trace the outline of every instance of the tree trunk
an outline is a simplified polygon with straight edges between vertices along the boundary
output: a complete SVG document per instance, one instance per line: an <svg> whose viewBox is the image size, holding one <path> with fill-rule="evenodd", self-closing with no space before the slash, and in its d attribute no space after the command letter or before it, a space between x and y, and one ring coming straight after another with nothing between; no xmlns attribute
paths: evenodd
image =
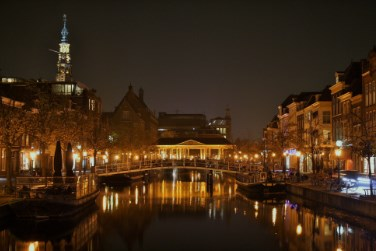
<svg viewBox="0 0 376 251"><path fill-rule="evenodd" d="M12 169L12 158L11 147L6 147L5 152L6 150L6 157L5 155L6 161L6 173L7 187L6 191L7 193L11 193L12 189L12 180L13 174Z"/></svg>

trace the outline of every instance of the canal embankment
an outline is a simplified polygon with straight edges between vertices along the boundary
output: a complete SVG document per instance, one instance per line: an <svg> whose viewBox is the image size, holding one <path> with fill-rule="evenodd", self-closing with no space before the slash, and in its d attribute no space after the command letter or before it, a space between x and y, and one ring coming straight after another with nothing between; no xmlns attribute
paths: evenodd
<svg viewBox="0 0 376 251"><path fill-rule="evenodd" d="M334 191L330 191L304 183L289 183L286 187L287 193L301 198L305 200L313 201L322 205L330 207L344 211L353 214L365 217L376 219L376 197L370 196L364 196L357 194L348 194Z"/></svg>

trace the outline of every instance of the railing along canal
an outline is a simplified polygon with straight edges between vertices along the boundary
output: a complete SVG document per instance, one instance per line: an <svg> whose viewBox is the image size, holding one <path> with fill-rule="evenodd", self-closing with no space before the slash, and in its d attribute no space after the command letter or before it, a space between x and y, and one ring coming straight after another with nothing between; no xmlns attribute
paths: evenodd
<svg viewBox="0 0 376 251"><path fill-rule="evenodd" d="M65 195L66 198L77 199L81 198L87 195L92 193L98 189L98 183L95 174L84 174L79 176L69 177L38 177L30 176L20 177L16 177L16 196L23 198L38 198L42 199L49 196L60 195Z"/></svg>

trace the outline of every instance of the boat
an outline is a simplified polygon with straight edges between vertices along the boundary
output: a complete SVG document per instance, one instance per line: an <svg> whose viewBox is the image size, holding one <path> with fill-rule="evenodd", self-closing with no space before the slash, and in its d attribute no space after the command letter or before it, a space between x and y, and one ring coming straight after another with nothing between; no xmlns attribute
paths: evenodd
<svg viewBox="0 0 376 251"><path fill-rule="evenodd" d="M268 198L281 196L285 195L286 184L283 180L276 176L274 177L267 177L266 173L262 172L254 172L250 173L242 174L237 174L235 179L239 191L245 194L250 197L255 198Z"/></svg>
<svg viewBox="0 0 376 251"><path fill-rule="evenodd" d="M71 217L83 210L83 209L91 206L95 204L95 200L99 193L99 189L96 174L83 174L78 176L68 177L16 177L16 195L19 199L18 201L10 205L11 210L14 216L18 218L26 218L33 219L37 221L42 221L67 217Z"/></svg>

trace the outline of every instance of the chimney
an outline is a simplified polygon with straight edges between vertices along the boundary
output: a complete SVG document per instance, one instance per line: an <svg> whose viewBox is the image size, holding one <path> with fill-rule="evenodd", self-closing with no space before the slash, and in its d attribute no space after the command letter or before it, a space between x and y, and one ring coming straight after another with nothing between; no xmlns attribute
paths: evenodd
<svg viewBox="0 0 376 251"><path fill-rule="evenodd" d="M140 88L139 91L139 98L141 101L145 101L143 100L144 98L144 92L143 88Z"/></svg>

